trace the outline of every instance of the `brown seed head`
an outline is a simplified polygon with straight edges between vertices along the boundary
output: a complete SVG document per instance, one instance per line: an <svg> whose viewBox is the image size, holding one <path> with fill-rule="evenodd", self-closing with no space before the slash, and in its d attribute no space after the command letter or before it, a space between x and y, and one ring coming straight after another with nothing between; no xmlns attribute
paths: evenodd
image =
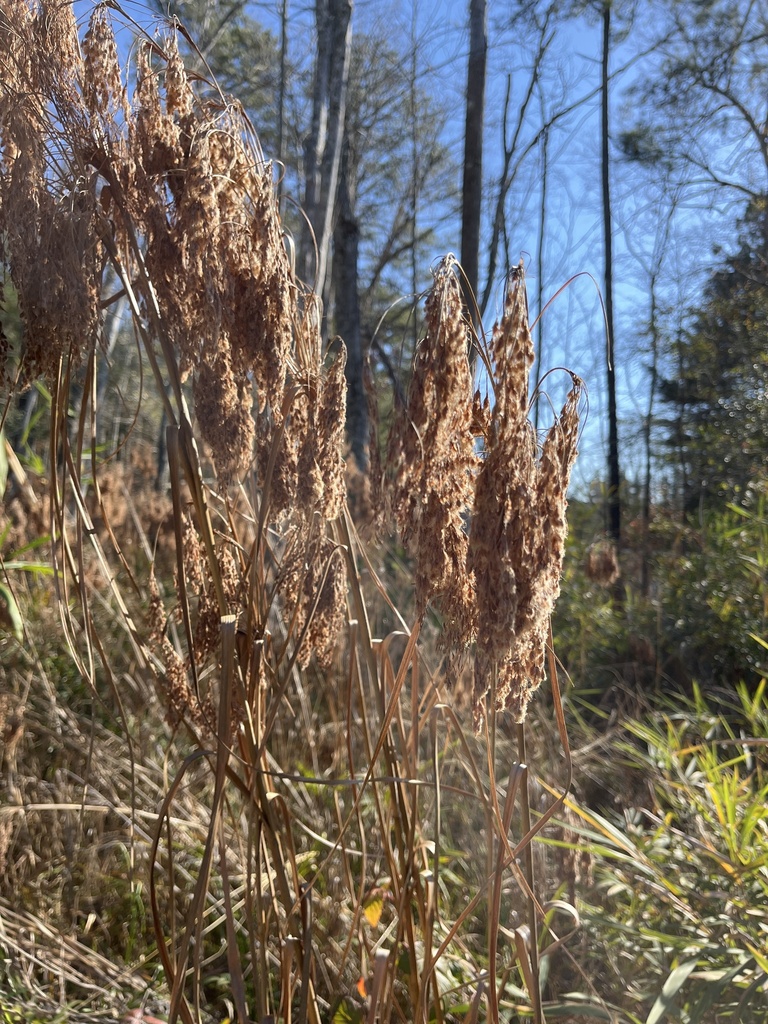
<svg viewBox="0 0 768 1024"><path fill-rule="evenodd" d="M607 587L616 582L620 573L618 559L615 546L609 539L601 539L592 544L588 549L585 567L586 574L589 579L601 586Z"/></svg>
<svg viewBox="0 0 768 1024"><path fill-rule="evenodd" d="M346 349L342 341L337 356L323 376L317 425L318 449L318 464L324 487L321 511L325 519L330 520L341 514L345 498L345 470L344 447L346 415L346 399L347 387L345 373Z"/></svg>
<svg viewBox="0 0 768 1024"><path fill-rule="evenodd" d="M426 333L417 350L406 408L399 411L391 436L388 461L394 480L392 504L401 535L416 559L416 599L421 612L429 601L439 596L450 634L468 641L472 632L472 584L467 578L465 565L467 544L465 520L471 501L474 474L477 464L472 427L472 382L468 356L468 335L454 258L448 257L438 266L426 304Z"/></svg>
<svg viewBox="0 0 768 1024"><path fill-rule="evenodd" d="M492 351L496 399L486 436L486 457L477 480L467 565L476 577L478 632L475 666L476 722L480 720L480 705L489 689L494 685L496 707L511 711L518 722L523 720L530 697L544 677L545 647L549 618L559 592L566 533L566 494L576 450L581 382L577 377L560 415L548 433L538 459L533 430L528 420L529 373L533 358L522 267L510 278L504 317L494 330Z"/></svg>
<svg viewBox="0 0 768 1024"><path fill-rule="evenodd" d="M115 118L118 112L127 114L125 92L122 83L116 43L111 22L107 14L106 5L100 4L92 11L88 30L82 43L83 61L82 93L87 109L95 122L100 122L105 129L115 131Z"/></svg>
<svg viewBox="0 0 768 1024"><path fill-rule="evenodd" d="M194 107L194 95L190 87L184 63L178 48L178 39L175 32L170 34L165 43L165 50L167 59L165 75L166 111L169 116L176 115L181 122L192 114Z"/></svg>
<svg viewBox="0 0 768 1024"><path fill-rule="evenodd" d="M246 469L250 463L254 447L255 431L250 384L247 378L237 377L233 371L228 348L222 344L210 363L207 358L202 361L194 377L193 388L196 413L202 436L210 448L221 485L226 486Z"/></svg>
<svg viewBox="0 0 768 1024"><path fill-rule="evenodd" d="M312 652L321 668L330 668L337 641L347 617L346 598L347 583L346 562L343 553L327 538L323 538L314 556L314 566L317 571L307 574L305 586L307 608L315 608L299 658L300 663L306 665Z"/></svg>

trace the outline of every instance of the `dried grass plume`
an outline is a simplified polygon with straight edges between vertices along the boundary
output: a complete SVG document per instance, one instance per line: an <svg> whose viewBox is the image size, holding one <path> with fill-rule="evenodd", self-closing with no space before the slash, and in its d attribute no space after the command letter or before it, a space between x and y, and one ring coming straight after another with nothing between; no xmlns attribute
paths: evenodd
<svg viewBox="0 0 768 1024"><path fill-rule="evenodd" d="M445 639L454 659L474 645L474 720L479 727L489 691L498 709L509 711L522 722L530 699L544 677L545 644L549 619L559 592L566 533L566 494L576 451L582 383L575 375L565 404L539 447L529 416L530 374L534 358L522 264L510 273L503 316L495 326L485 364L492 390L492 402L473 395L468 363L468 337L452 262L446 260L438 269L426 306L427 333L417 352L406 408L394 425L389 455L393 479L392 500L401 534L415 561L417 600L422 611L428 601L435 601L445 617Z"/></svg>

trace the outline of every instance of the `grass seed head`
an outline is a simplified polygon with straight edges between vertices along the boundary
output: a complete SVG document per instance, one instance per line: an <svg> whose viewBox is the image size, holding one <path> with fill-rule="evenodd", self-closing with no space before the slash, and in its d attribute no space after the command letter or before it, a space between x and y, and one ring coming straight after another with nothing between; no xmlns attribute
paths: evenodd
<svg viewBox="0 0 768 1024"><path fill-rule="evenodd" d="M566 533L566 495L576 449L581 381L577 378L558 419L549 430L539 456L529 418L529 376L534 358L522 267L510 275L503 319L494 329L492 346L495 400L486 435L486 458L478 475L469 544L468 565L476 579L478 633L475 666L475 715L478 722L486 692L495 685L495 704L522 722L531 696L544 678L544 652L548 621L559 592Z"/></svg>
<svg viewBox="0 0 768 1024"><path fill-rule="evenodd" d="M347 618L346 594L347 588L346 562L342 551L337 548L329 538L325 537L320 540L313 558L313 572L307 574L305 582L306 606L314 610L299 657L299 662L305 666L313 653L320 668L327 669L331 667L337 642Z"/></svg>
<svg viewBox="0 0 768 1024"><path fill-rule="evenodd" d="M363 380L365 391L368 416L368 430L367 473L371 515L368 520L372 529L383 524L388 516L389 499L384 487L384 470L379 435L380 426L379 407L373 375L371 370L370 359L365 359L363 366Z"/></svg>
<svg viewBox="0 0 768 1024"><path fill-rule="evenodd" d="M609 539L601 539L592 544L587 551L585 569L587 577L592 581L603 587L608 587L615 583L620 574L619 565L615 546Z"/></svg>
<svg viewBox="0 0 768 1024"><path fill-rule="evenodd" d="M166 64L165 75L166 112L171 117L176 117L182 122L193 114L195 103L194 94L190 86L184 63L178 48L178 41L177 34L173 31L165 41Z"/></svg>
<svg viewBox="0 0 768 1024"><path fill-rule="evenodd" d="M297 493L299 478L299 459L309 433L309 415L307 394L292 385L286 392L280 419L276 426L270 410L264 408L259 415L259 478L268 495L272 517L281 518L297 506ZM272 468L271 477L267 477L271 463ZM314 486L310 491L310 502L314 491Z"/></svg>
<svg viewBox="0 0 768 1024"><path fill-rule="evenodd" d="M521 582L527 571L534 523L535 439L528 418L529 375L533 360L533 345L529 328L524 280L521 268L516 268L509 280L503 317L494 327L492 345L494 392L495 398L485 439L485 458L477 478L469 541L468 567L476 578L477 632L475 671L475 702L477 707L493 684L494 672L498 669L497 704L504 709L513 698L512 678L506 668L514 658L515 630L518 607L525 596ZM475 416L482 416L482 407L475 401Z"/></svg>
<svg viewBox="0 0 768 1024"><path fill-rule="evenodd" d="M406 408L398 411L387 458L394 477L392 505L400 531L416 562L416 600L421 613L429 601L439 597L451 635L469 637L472 631L472 586L466 575L466 545L465 517L471 504L473 476L477 463L472 425L472 380L468 357L469 336L454 259L449 256L438 265L426 304L425 334L417 349Z"/></svg>
<svg viewBox="0 0 768 1024"><path fill-rule="evenodd" d="M186 719L201 725L204 719L198 698L190 687L187 670L184 660L178 653L166 636L161 640L161 654L165 667L164 675L168 705L168 717L172 726Z"/></svg>
<svg viewBox="0 0 768 1024"><path fill-rule="evenodd" d="M543 678L548 619L558 595L566 531L566 493L576 449L581 382L578 378L538 455L535 432L529 420L530 373L534 358L522 264L510 273L502 318L494 327L488 358L494 402L473 391L468 359L468 334L452 259L440 263L427 301L425 335L416 352L406 408L395 419L388 452L393 508L403 540L413 554L417 604L421 612L435 598L444 617L443 638L452 672L458 676L463 654L474 640L474 715L477 728L483 720L486 694L493 689L496 707L523 720L530 697ZM475 447L478 436L483 444L482 456L478 458Z"/></svg>
<svg viewBox="0 0 768 1024"><path fill-rule="evenodd" d="M195 408L202 436L210 448L221 484L225 486L240 475L249 466L254 448L255 432L250 383L246 377L237 377L233 370L228 349L222 345L212 362L203 359L194 377L193 388Z"/></svg>
<svg viewBox="0 0 768 1024"><path fill-rule="evenodd" d="M319 442L316 419L321 385L319 375L313 373L307 376L302 401L304 412L304 428L297 454L297 475L295 497L295 511L307 521L321 508L325 487L319 463Z"/></svg>
<svg viewBox="0 0 768 1024"><path fill-rule="evenodd" d="M49 131L50 108L61 121L60 131L69 131L81 149L87 120L79 88L83 73L75 20L69 4L31 6L17 1L7 6L0 28L0 229L25 328L23 379L29 381L42 374L50 383L62 357L78 361L97 341L100 328L99 301L102 251L97 224L98 210L95 174L75 158L69 169Z"/></svg>
<svg viewBox="0 0 768 1024"><path fill-rule="evenodd" d="M116 42L111 21L107 14L106 5L100 4L92 11L88 29L82 42L83 64L82 92L84 100L90 114L96 123L101 122L106 131L115 131L117 115L127 116L125 89L123 85Z"/></svg>
<svg viewBox="0 0 768 1024"><path fill-rule="evenodd" d="M324 487L321 510L324 518L331 521L341 514L346 495L344 450L345 446L346 401L347 385L345 373L346 349L342 343L333 362L324 374L319 402L317 425L318 447L318 464Z"/></svg>
<svg viewBox="0 0 768 1024"><path fill-rule="evenodd" d="M249 222L234 244L239 255L240 267L233 280L234 302L234 320L231 331L235 361L254 372L260 406L267 402L277 419L281 408L294 337L294 324L297 320L295 288L292 284L289 260L283 241L270 163L252 167L240 187L245 188L252 211ZM235 241L230 238L226 243L228 248Z"/></svg>
<svg viewBox="0 0 768 1024"><path fill-rule="evenodd" d="M134 101L134 114L129 123L129 137L134 158L146 177L146 183L138 183L141 190L137 197L141 203L143 197L156 203L156 189L167 173L172 175L183 165L184 151L181 140L181 129L177 122L162 109L158 75L151 65L151 48L149 44L143 44L138 47L136 60L137 68Z"/></svg>
<svg viewBox="0 0 768 1024"><path fill-rule="evenodd" d="M147 583L149 596L149 601L146 616L148 631L148 642L153 646L159 644L164 634L167 622L163 603L155 573L154 563L151 564Z"/></svg>
<svg viewBox="0 0 768 1024"><path fill-rule="evenodd" d="M361 469L357 459L350 449L345 458L345 482L346 498L350 513L360 536L368 540L372 535L377 513L377 508L374 503L372 495L371 473Z"/></svg>
<svg viewBox="0 0 768 1024"><path fill-rule="evenodd" d="M76 125L82 126L87 120L82 95L82 84L84 77L84 67L73 4L59 0L41 0L40 4L32 3L33 18L29 23L21 13L21 23L32 26L31 52L33 73L33 82L42 93L52 100L56 113L70 129ZM23 1L11 5L11 17L20 13L20 7L25 6Z"/></svg>

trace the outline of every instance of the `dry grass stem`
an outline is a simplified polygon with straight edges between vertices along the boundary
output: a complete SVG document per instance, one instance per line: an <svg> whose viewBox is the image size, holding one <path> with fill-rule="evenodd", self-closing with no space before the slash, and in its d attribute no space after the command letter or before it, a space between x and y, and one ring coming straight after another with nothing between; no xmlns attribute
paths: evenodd
<svg viewBox="0 0 768 1024"><path fill-rule="evenodd" d="M528 418L532 347L522 267L514 269L486 357L490 396L475 394L456 260L447 256L436 268L406 400L397 410L382 468L375 393L370 379L369 475L349 461L345 438L347 389L345 343L322 344L322 304L294 278L278 211L273 171L240 107L211 87L201 99L184 66L178 25L135 47L136 83L131 96L113 29L116 4L96 5L80 42L71 4L9 0L0 14L0 238L25 332L17 351L0 338L4 377L27 385L42 375L51 389L48 500L30 502L23 487L0 513L3 545L47 534L57 607L76 669L56 685L78 702L94 697L89 739L71 708L47 724L21 715L18 741L11 735L14 707L0 700L3 764L25 807L56 808L56 862L68 863L68 850L86 850L86 807L121 808L115 834L91 852L93 873L118 874L117 857L124 856L132 942L148 941L141 878L149 878L155 949L171 988L171 1019L196 1020L216 976L229 977L239 1017L321 1019L448 1020L448 1007L478 990L477 907L493 892L493 919L501 921L502 874L509 869L515 790L500 814L492 756L482 770L438 673L430 671L428 607L438 611L448 660L473 662L474 722L483 725L489 697L520 722L543 675L548 620L559 591L566 527L566 492L576 449L581 381L577 380L540 446ZM104 439L98 382L122 303L130 319L129 348L144 375L133 420L119 437ZM349 508L366 528L383 506L391 508L412 563L413 600L391 596L396 584L376 569L402 560L385 547L367 549L355 530ZM140 492L125 455L143 402L168 454L162 473ZM26 834L39 811L0 824L0 860L13 884L31 880L40 840ZM39 749L67 750L67 776L19 779L14 759L32 733ZM94 939L107 908L81 910L75 880L59 902ZM479 857L456 850L483 832L498 879L491 886ZM449 923L449 869L475 894ZM47 680L42 658L19 648L29 678ZM102 802L91 793L91 778L115 792ZM336 1018L341 992L358 1016ZM14 855L24 828L29 860ZM48 683L44 698L56 706L56 687ZM150 806L151 826L136 824Z"/></svg>

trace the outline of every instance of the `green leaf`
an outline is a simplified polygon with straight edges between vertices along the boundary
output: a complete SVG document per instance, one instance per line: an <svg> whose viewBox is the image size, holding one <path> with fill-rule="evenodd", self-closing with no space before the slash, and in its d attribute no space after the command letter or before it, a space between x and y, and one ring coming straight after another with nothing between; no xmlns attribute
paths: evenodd
<svg viewBox="0 0 768 1024"><path fill-rule="evenodd" d="M23 624L17 603L10 589L4 584L0 583L0 630L11 634L21 643L23 639Z"/></svg>
<svg viewBox="0 0 768 1024"><path fill-rule="evenodd" d="M740 516L747 518L750 516L747 510L736 504L732 502L726 502L726 508L727 508L735 513Z"/></svg>
<svg viewBox="0 0 768 1024"><path fill-rule="evenodd" d="M0 429L0 498L4 496L8 475L8 461L6 451L6 443L4 429Z"/></svg>
<svg viewBox="0 0 768 1024"><path fill-rule="evenodd" d="M50 534L43 534L27 542L12 552L9 557L13 559L18 559L24 554L46 545L50 543ZM6 567L8 563L6 560Z"/></svg>
<svg viewBox="0 0 768 1024"><path fill-rule="evenodd" d="M740 962L734 967L729 970L721 972L720 976L716 980L710 981L691 1014L690 1019L690 1024L696 1024L703 1019L705 1013L707 1013L720 995L739 974L743 973L755 962L751 958L745 962Z"/></svg>
<svg viewBox="0 0 768 1024"><path fill-rule="evenodd" d="M51 577L54 573L54 569L50 564L41 562L20 561L13 559L2 563L3 569L7 571L25 571Z"/></svg>
<svg viewBox="0 0 768 1024"><path fill-rule="evenodd" d="M554 1017L569 1017L576 1016L601 1020L612 1021L614 1017L609 1010L601 1006L595 1004L581 1003L563 1003L559 1004L546 1006L546 1015L547 1019Z"/></svg>
<svg viewBox="0 0 768 1024"><path fill-rule="evenodd" d="M362 1020L362 1014L357 1006L348 998L344 997L332 1017L332 1024L359 1024Z"/></svg>
<svg viewBox="0 0 768 1024"><path fill-rule="evenodd" d="M747 948L762 971L768 975L768 956L761 952L749 943L746 943Z"/></svg>
<svg viewBox="0 0 768 1024"><path fill-rule="evenodd" d="M698 960L690 960L680 965L672 971L665 982L660 995L656 1000L646 1020L646 1024L655 1024L664 1019L680 989L685 982L698 965Z"/></svg>

